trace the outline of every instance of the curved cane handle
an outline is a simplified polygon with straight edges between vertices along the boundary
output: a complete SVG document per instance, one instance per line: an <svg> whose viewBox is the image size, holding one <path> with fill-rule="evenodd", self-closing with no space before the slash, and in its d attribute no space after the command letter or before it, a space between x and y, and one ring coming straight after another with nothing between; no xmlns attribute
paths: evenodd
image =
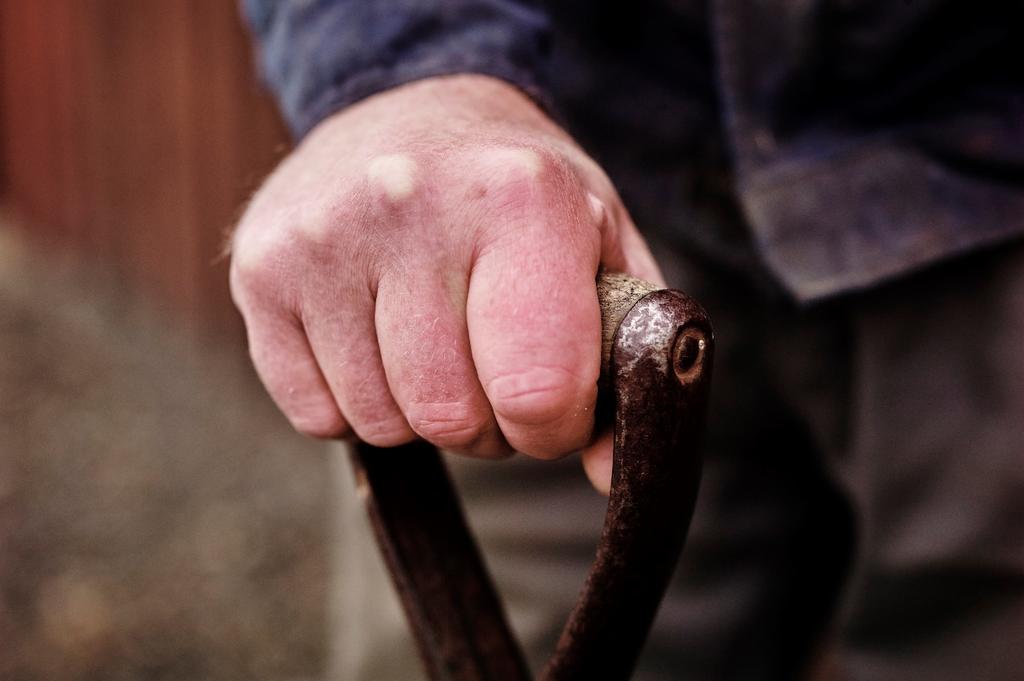
<svg viewBox="0 0 1024 681"><path fill-rule="evenodd" d="M618 292L635 289L622 305L608 305L618 294L604 292L605 326L617 328L608 348L603 380L608 384L603 394L614 397L614 445L612 481L607 512L596 559L582 592L541 679L551 681L574 679L628 679L644 642L683 545L696 498L701 468L699 451L709 390L714 338L707 315L697 303L681 292L669 290L656 291L620 276L599 281L599 287ZM625 308L619 321L610 316ZM630 297L639 298L627 307Z"/></svg>
<svg viewBox="0 0 1024 681"><path fill-rule="evenodd" d="M711 376L714 337L706 314L698 304L680 291L660 290L632 278L602 273L597 281L604 329L601 398L614 409L614 459L609 504L595 563L551 659L541 676L544 681L598 678L612 680L629 678L681 549L695 501L701 466L699 452ZM503 609L463 518L459 502L439 455L422 442L384 451L359 442L352 453L358 485L430 677L436 681L525 681L530 678L521 652L507 624Z"/></svg>

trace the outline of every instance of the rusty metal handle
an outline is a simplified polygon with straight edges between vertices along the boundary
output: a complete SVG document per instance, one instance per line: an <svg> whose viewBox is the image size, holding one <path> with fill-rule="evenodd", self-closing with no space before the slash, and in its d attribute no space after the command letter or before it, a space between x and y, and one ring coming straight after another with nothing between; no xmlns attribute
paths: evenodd
<svg viewBox="0 0 1024 681"><path fill-rule="evenodd" d="M601 273L597 281L604 329L601 400L614 414L614 459L609 504L595 562L553 655L540 677L545 681L577 679L629 679L685 539L696 496L701 466L699 452L711 376L714 338L706 312L681 291L660 290L628 277ZM352 458L359 487L429 675L435 681L526 681L531 676L462 514L458 498L437 451L422 442L384 451L361 443L354 448Z"/></svg>

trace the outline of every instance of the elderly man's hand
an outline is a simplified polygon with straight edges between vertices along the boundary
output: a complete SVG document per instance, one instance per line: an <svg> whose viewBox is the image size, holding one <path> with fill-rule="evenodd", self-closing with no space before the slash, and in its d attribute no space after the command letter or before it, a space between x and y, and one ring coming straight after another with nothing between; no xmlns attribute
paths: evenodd
<svg viewBox="0 0 1024 681"><path fill-rule="evenodd" d="M590 444L600 356L600 321L594 278L600 263L651 280L660 280L658 270L605 174L519 90L489 77L468 75L424 80L374 96L322 122L279 167L253 199L233 239L231 292L246 321L252 358L266 388L297 430L320 438L353 435L377 446L391 446L421 437L441 447L477 456L496 457L517 450L539 458L557 457ZM585 462L597 487L607 489L609 464L607 441L591 448Z"/></svg>

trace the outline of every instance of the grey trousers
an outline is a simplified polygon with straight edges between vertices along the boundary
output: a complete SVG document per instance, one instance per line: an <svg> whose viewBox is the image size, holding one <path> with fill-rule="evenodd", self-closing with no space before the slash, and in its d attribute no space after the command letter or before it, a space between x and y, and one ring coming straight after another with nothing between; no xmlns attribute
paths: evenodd
<svg viewBox="0 0 1024 681"><path fill-rule="evenodd" d="M1014 244L960 258L882 287L803 310L706 264L681 259L664 264L672 284L696 296L711 314L718 342L704 477L688 544L635 676L642 681L831 678L871 681L1024 678L1024 247ZM532 663L538 667L552 646L591 561L605 501L590 491L575 459L545 464L520 459L499 463L453 461L474 526ZM423 679L402 619L339 454L336 464L339 497L331 679L352 680Z"/></svg>

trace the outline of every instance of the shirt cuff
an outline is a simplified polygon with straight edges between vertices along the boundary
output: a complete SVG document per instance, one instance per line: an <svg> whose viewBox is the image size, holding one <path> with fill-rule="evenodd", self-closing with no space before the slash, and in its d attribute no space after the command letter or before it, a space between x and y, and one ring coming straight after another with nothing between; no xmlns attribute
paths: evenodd
<svg viewBox="0 0 1024 681"><path fill-rule="evenodd" d="M544 84L550 28L547 16L539 0L313 0L244 0L243 4L257 42L264 81L276 95L284 117L296 138L300 138L325 117L359 100L388 89L423 78L468 73L492 76L514 85L549 110Z"/></svg>
<svg viewBox="0 0 1024 681"><path fill-rule="evenodd" d="M499 58L487 58L483 56L467 55L462 59L450 61L440 61L433 59L401 64L392 68L374 68L353 76L342 82L328 85L304 107L296 110L288 117L289 125L296 139L300 139L321 121L346 107L370 96L401 85L426 78L462 74L475 74L494 77L518 88L542 108L550 112L551 107L547 92L534 73Z"/></svg>

